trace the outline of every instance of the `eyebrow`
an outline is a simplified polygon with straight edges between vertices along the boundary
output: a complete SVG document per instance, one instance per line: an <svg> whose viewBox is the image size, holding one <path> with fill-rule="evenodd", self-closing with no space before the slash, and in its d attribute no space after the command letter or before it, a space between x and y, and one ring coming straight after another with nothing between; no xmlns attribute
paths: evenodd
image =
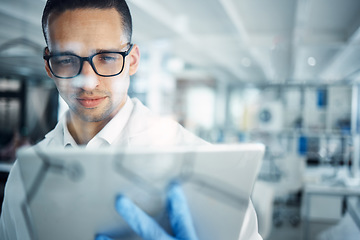
<svg viewBox="0 0 360 240"><path fill-rule="evenodd" d="M123 52L118 49L99 49L94 53L99 53L114 52Z"/></svg>
<svg viewBox="0 0 360 240"><path fill-rule="evenodd" d="M127 50L120 51L122 50L116 49L97 49L96 51L92 52L89 56L93 55L94 54L102 53L113 52L124 52ZM80 56L75 53L76 52L70 51L54 51L50 53L53 55L65 55L70 54L68 55L73 55Z"/></svg>
<svg viewBox="0 0 360 240"><path fill-rule="evenodd" d="M64 55L69 54L76 55L74 52L70 51L53 51L49 53L52 55Z"/></svg>

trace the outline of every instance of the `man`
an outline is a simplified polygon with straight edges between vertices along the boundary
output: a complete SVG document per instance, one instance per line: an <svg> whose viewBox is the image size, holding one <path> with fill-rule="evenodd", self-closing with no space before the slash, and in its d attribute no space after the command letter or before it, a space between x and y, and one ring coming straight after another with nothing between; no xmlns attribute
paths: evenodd
<svg viewBox="0 0 360 240"><path fill-rule="evenodd" d="M130 13L125 0L48 0L44 10L42 22L44 35L47 45L44 52L45 68L48 74L55 82L60 94L69 106L69 110L60 120L55 129L48 133L43 141L39 143L40 147L54 146L75 147L82 145L91 148L109 145L129 146L190 145L206 143L181 127L178 123L163 119L153 114L136 99L130 99L127 94L131 74L135 74L139 65L140 53L137 45L131 43L132 26ZM16 162L10 173L5 192L5 197L0 224L0 239L29 239L25 224L20 208L20 204L24 197L24 192L21 182L18 164ZM141 237L148 239L170 239L151 218L147 216L128 199L120 197L116 202L116 209ZM173 229L178 238L177 231L183 232L186 239L196 239L194 233L189 215L181 216L181 210L188 211L180 189L176 186L169 189L168 197L177 207L169 212L170 217L176 226L183 225L183 229ZM257 231L256 215L250 201L240 238L245 239L261 239ZM102 235L98 239L107 237Z"/></svg>

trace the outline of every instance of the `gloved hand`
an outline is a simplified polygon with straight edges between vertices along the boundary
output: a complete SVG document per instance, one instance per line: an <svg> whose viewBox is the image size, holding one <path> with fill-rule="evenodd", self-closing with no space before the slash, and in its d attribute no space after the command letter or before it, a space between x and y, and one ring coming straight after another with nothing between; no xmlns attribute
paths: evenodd
<svg viewBox="0 0 360 240"><path fill-rule="evenodd" d="M174 183L169 186L167 193L167 209L172 229L175 236L171 236L162 229L155 220L154 220L134 204L131 200L124 196L118 196L116 200L115 207L117 211L129 225L139 236L145 240L197 240L197 238L190 213L184 194L181 188L178 184ZM109 237L102 235L98 235L95 240L112 240Z"/></svg>

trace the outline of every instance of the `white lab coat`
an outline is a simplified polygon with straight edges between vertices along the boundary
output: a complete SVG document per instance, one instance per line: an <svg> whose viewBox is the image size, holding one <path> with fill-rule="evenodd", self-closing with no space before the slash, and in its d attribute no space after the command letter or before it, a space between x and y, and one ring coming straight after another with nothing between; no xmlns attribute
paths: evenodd
<svg viewBox="0 0 360 240"><path fill-rule="evenodd" d="M126 103L117 115L87 144L86 148L91 148L109 145L138 146L197 145L208 144L185 129L179 124L169 119L161 118L155 115L138 100L128 98ZM0 220L0 239L7 240L16 240L14 239L25 240L30 239L26 229L25 220L21 211L21 205L25 196L25 192L21 181L19 167L16 161L11 170L5 189L5 195L2 212ZM55 146L70 146L78 147L68 131L66 124L66 113L54 129L46 135L44 140L39 143L40 147ZM247 210L239 238L239 240L262 240L261 236L258 234L257 217L251 201L249 201L249 206Z"/></svg>

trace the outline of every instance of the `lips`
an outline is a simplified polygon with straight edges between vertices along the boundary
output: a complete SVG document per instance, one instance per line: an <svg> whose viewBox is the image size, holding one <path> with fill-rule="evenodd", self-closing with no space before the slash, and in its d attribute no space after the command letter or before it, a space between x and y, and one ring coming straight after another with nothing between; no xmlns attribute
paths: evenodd
<svg viewBox="0 0 360 240"><path fill-rule="evenodd" d="M94 108L101 104L105 99L107 97L93 97L89 98L77 98L77 100L80 104L81 105L86 108Z"/></svg>

